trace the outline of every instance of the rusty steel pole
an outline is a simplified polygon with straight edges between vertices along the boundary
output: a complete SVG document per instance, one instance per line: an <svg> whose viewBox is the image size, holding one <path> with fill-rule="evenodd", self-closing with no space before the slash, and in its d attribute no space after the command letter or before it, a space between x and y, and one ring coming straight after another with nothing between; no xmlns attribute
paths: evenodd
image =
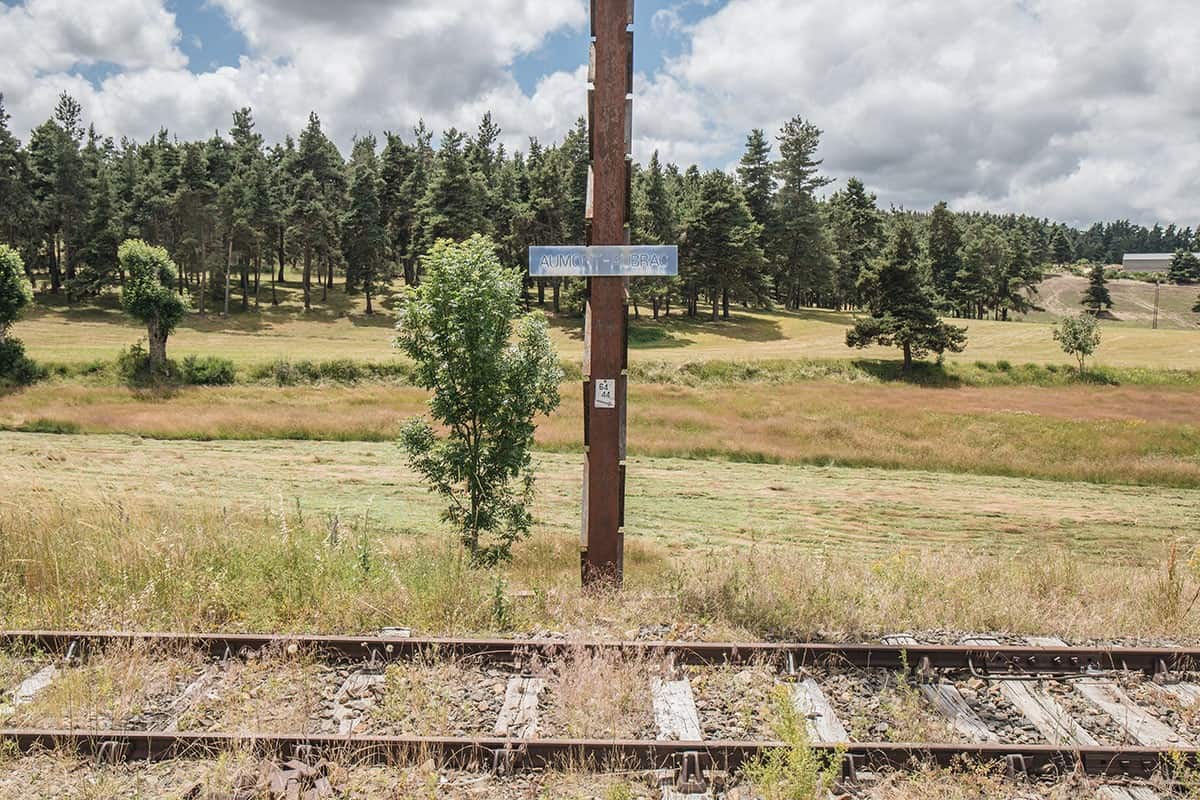
<svg viewBox="0 0 1200 800"><path fill-rule="evenodd" d="M627 324L627 295L625 277L591 277L586 308L583 380L585 461L582 518L581 567L583 585L619 584L622 578L626 408ZM590 245L628 245L632 68L632 0L591 0L592 50L588 101L591 160L591 206Z"/></svg>

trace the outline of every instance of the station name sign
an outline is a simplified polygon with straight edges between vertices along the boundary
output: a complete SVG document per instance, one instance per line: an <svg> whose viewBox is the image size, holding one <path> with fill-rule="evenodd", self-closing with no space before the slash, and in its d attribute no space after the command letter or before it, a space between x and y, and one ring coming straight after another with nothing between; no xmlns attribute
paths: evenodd
<svg viewBox="0 0 1200 800"><path fill-rule="evenodd" d="M642 276L662 277L678 275L678 250L676 246L537 246L529 248L529 272L532 277L611 277Z"/></svg>

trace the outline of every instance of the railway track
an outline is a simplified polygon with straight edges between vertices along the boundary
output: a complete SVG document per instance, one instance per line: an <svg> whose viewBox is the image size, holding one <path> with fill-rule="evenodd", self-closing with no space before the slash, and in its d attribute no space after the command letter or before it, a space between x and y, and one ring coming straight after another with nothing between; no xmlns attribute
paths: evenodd
<svg viewBox="0 0 1200 800"><path fill-rule="evenodd" d="M28 631L0 631L0 644L13 685L0 688L0 741L25 753L61 747L105 762L203 757L234 749L298 767L331 758L378 764L430 759L451 768L509 773L570 764L600 770L658 770L667 795L715 796L748 760L795 744L778 741L773 720L792 711L807 729L808 746L837 760L848 787L883 769L998 761L1011 773L1037 779L1075 772L1117 781L1105 790L1113 800L1161 798L1142 781L1170 782L1181 761L1200 757L1200 684L1192 683L1200 649L1140 647L1075 647L1056 640L1004 641L982 638L936 645L897 635L872 644L417 638L398 634L362 637Z"/></svg>

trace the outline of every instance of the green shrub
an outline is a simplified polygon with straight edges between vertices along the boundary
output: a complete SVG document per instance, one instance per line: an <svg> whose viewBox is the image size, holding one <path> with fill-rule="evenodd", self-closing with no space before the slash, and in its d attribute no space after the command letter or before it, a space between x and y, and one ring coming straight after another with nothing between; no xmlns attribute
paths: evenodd
<svg viewBox="0 0 1200 800"><path fill-rule="evenodd" d="M365 372L359 364L348 359L338 359L320 362L316 366L316 371L319 379L339 383L356 383L363 379Z"/></svg>
<svg viewBox="0 0 1200 800"><path fill-rule="evenodd" d="M149 353L141 339L125 350L120 351L115 362L115 369L120 380L134 386L159 383L174 379L177 374L176 363L168 359L158 371L153 367Z"/></svg>
<svg viewBox="0 0 1200 800"><path fill-rule="evenodd" d="M180 377L183 382L190 385L212 386L232 385L236 380L236 368L231 360L215 356L203 356L189 355L183 359L180 370Z"/></svg>
<svg viewBox="0 0 1200 800"><path fill-rule="evenodd" d="M293 361L282 357L268 365L257 367L251 370L250 377L255 380L269 380L280 386L289 386L304 383L330 382L334 383L353 384L366 380L379 380L406 381L411 374L411 365L400 361L380 363L358 362L348 359L337 359L319 362L304 360Z"/></svg>
<svg viewBox="0 0 1200 800"><path fill-rule="evenodd" d="M81 432L81 428L78 423L47 418L38 418L17 426L16 430L23 432L34 433L65 434L77 434Z"/></svg>
<svg viewBox="0 0 1200 800"><path fill-rule="evenodd" d="M0 339L0 385L4 384L22 386L33 383L46 377L48 372L26 356L21 340L13 338Z"/></svg>

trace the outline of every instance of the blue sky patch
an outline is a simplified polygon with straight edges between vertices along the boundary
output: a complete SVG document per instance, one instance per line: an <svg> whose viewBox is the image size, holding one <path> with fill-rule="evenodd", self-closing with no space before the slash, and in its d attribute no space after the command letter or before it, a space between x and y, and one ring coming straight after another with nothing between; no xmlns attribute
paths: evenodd
<svg viewBox="0 0 1200 800"><path fill-rule="evenodd" d="M237 66L240 56L248 54L249 46L244 36L234 28L225 12L206 0L171 0L167 5L168 10L175 14L177 26L181 32L180 49L189 57L189 69L194 73L210 72L222 66Z"/></svg>

